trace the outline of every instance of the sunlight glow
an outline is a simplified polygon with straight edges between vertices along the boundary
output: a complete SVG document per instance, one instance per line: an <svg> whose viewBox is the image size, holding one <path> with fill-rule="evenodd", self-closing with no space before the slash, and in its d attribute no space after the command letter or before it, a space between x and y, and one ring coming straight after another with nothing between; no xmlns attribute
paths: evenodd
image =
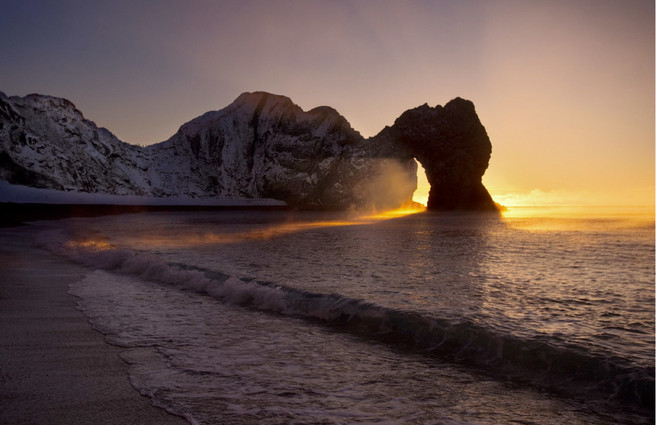
<svg viewBox="0 0 656 425"><path fill-rule="evenodd" d="M641 222L654 220L653 195L644 195L644 191L636 190L634 195L628 189L623 197L610 193L599 193L584 191L553 190L547 191L535 189L528 192L515 192L500 194L491 191L494 200L503 206L502 214L503 218L531 218L535 217L564 218L604 218L627 219Z"/></svg>
<svg viewBox="0 0 656 425"><path fill-rule="evenodd" d="M590 219L595 219L629 221L642 224L654 221L655 214L653 208L642 206L605 206L597 205L547 206L541 205L539 206L511 206L501 213L503 218L512 219L524 218L577 219L583 218Z"/></svg>
<svg viewBox="0 0 656 425"><path fill-rule="evenodd" d="M296 221L292 218L286 222L242 232L193 233L193 229L183 237L171 235L163 231L162 233L134 234L128 237L129 245L141 248L150 248L155 246L164 247L176 247L197 245L228 244L259 240L268 240L294 233L315 229L339 226L368 225L385 220L399 218L405 216L422 212L426 210L425 206L414 202L410 202L396 209L373 213L358 213L352 212L339 219L331 220ZM100 249L104 242L86 242L85 247ZM74 242L79 246L84 246L79 242ZM106 244L106 249L112 246Z"/></svg>
<svg viewBox="0 0 656 425"><path fill-rule="evenodd" d="M425 170L421 164L415 159L415 161L417 164L417 188L414 193L412 199L415 202L426 206L430 189L430 185L426 176Z"/></svg>
<svg viewBox="0 0 656 425"><path fill-rule="evenodd" d="M538 189L522 192L499 192L489 188L491 194L494 200L505 207L562 207L623 206L654 208L654 193L652 187L629 187L618 193L607 191L588 191L559 189L546 191Z"/></svg>
<svg viewBox="0 0 656 425"><path fill-rule="evenodd" d="M408 215L420 213L426 211L425 205L417 203L411 203L413 204L408 204L396 209L386 211L365 217L369 219L382 220L402 217Z"/></svg>

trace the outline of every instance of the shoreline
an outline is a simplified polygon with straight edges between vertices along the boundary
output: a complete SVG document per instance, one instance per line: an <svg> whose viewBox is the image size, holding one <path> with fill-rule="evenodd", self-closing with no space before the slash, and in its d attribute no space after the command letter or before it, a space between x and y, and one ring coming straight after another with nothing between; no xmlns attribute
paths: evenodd
<svg viewBox="0 0 656 425"><path fill-rule="evenodd" d="M92 329L86 318L76 307L76 297L68 293L69 284L83 277L89 270L31 246L31 233L25 228L6 228L0 228L0 299L0 423L25 424L66 424L79 423L112 424L136 423L143 424L187 424L186 420L153 405L149 398L141 395L130 384L128 378L128 365L119 356L122 349L105 342L102 334Z"/></svg>
<svg viewBox="0 0 656 425"><path fill-rule="evenodd" d="M30 221L41 220L54 220L73 217L88 217L132 213L181 211L237 211L241 210L256 211L283 211L291 209L286 205L167 205L109 204L61 204L0 202L0 228L23 225Z"/></svg>

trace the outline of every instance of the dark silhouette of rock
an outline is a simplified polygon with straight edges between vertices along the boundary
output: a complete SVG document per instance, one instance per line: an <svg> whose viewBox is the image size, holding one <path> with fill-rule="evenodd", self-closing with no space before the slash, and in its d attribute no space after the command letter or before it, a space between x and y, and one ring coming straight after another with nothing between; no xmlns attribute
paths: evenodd
<svg viewBox="0 0 656 425"><path fill-rule="evenodd" d="M426 104L403 113L390 128L386 128L377 138L384 138L398 145L399 151L406 149L404 153L417 159L425 169L427 178L431 186L427 207L431 210L483 210L496 211L497 207L481 181L483 175L488 166L491 153L491 144L486 132L475 111L473 103L457 97L445 105L432 108Z"/></svg>

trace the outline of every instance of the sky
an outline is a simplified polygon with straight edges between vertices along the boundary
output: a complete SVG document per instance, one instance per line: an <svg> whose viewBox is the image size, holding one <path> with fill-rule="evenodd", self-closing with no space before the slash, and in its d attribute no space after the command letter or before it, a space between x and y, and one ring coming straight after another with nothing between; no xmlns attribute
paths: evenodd
<svg viewBox="0 0 656 425"><path fill-rule="evenodd" d="M46 94L69 99L90 119L129 143L147 145L168 139L184 123L205 112L224 108L243 92L264 91L287 96L306 111L322 104L334 107L365 137L373 136L396 119L403 111L424 104L443 105L456 96L471 100L492 142L492 157L483 181L495 199L503 204L603 204L654 205L654 2L645 0L402 0L304 1L120 0L0 0L0 90L9 95Z"/></svg>

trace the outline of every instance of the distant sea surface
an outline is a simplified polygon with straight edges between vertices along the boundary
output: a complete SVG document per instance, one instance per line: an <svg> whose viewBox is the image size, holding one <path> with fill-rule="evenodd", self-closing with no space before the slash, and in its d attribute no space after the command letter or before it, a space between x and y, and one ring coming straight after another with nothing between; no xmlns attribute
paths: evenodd
<svg viewBox="0 0 656 425"><path fill-rule="evenodd" d="M89 266L87 276L69 287L83 312L110 343L123 346L132 385L158 405L196 424L381 424L619 424L654 423L654 211L592 211L583 215L566 210L513 209L501 217L487 214L422 213L391 218L330 213L277 211L154 212L36 222L29 226L37 246Z"/></svg>

